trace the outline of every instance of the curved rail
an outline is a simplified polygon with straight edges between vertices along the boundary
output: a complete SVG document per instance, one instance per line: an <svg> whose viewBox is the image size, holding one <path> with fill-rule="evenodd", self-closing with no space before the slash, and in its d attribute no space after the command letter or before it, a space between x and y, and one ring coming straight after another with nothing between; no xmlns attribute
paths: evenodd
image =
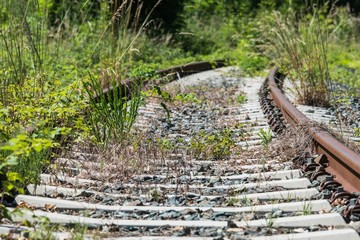
<svg viewBox="0 0 360 240"><path fill-rule="evenodd" d="M172 81L178 78L201 72L202 71L210 70L216 68L224 67L226 65L226 61L222 60L216 60L212 61L207 61L195 62L179 66L176 66L155 72L161 77L158 81L154 80L146 80L142 82L142 83L145 88L149 85L153 83L161 85ZM117 88L121 87L123 89L121 92L126 94L126 98L131 98L131 91L133 88L133 84L138 84L132 79L126 79L121 82L122 83L115 86ZM110 87L103 89L102 92L105 96L105 98L112 95L114 87L110 85ZM94 98L97 99L101 95L95 95Z"/></svg>
<svg viewBox="0 0 360 240"><path fill-rule="evenodd" d="M327 171L334 176L336 181L340 182L347 191L360 191L360 156L332 136L327 132L310 126L308 129L309 134L313 137L315 143L316 151L320 154L324 154L327 158L328 164ZM281 111L286 120L293 125L303 124L311 121L297 109L291 103L284 95L277 82L281 81L278 72L278 68L274 68L271 72L268 79L268 85L271 96L275 104Z"/></svg>
<svg viewBox="0 0 360 240"><path fill-rule="evenodd" d="M319 172L312 171L314 163L307 163L305 171L312 174L311 179L304 178L301 168L291 168L296 160L285 162L274 159L272 163L262 164L263 159L269 156L267 151L260 152L256 159L248 160L248 153L221 161L207 160L194 161L193 156L170 157L165 160L156 156L149 158L152 166L146 171L127 179L120 179L109 179L106 173L119 166L109 161L110 168L100 176L95 173L97 177L91 180L91 173L83 175L83 171L96 169L97 164L91 149L83 149L75 146L62 158L55 159L57 164L67 170L63 173L41 174L41 184L37 186L29 185L28 190L32 196L18 195L15 201L22 206L31 206L35 211L26 213L13 219L13 222L34 221L34 216L46 216L50 221L68 225L78 222L84 225L96 228L106 236L103 226L115 226L113 237L149 235L151 229L161 228L165 225L170 227L165 231L157 231L151 236L165 239L175 235L188 239L195 235L194 239L220 237L236 238L238 233L227 229L241 228L250 232L250 237L258 237L257 228L264 227L281 230L274 232L273 237L286 239L295 237L310 239L317 237L324 239L329 236L339 239L358 239L358 233L349 227L344 220L349 221L360 213L359 199L353 194L339 191L339 183L335 182L331 176L326 176L326 182L322 181L319 189L308 185L318 179ZM258 125L251 122L263 122L267 120L261 113L261 106L277 130L284 129L284 116L293 124L306 123L307 119L291 105L281 92L282 75L273 70L270 82L268 76L260 91L260 99L244 105L234 114L220 111L218 121L213 122L213 108L192 106L188 110L203 111L200 115L195 113L189 120L183 121L182 116L188 116L190 111L182 109L174 109L175 120L181 129L186 126L191 130L182 132L190 135L198 132L199 123L208 129L212 130L213 123L228 127L228 122L235 123L240 119L251 120L246 128L247 135L240 136L238 143L255 146L260 143L253 138L259 131ZM140 124L146 128L153 123L155 128L162 127L156 134L165 132L171 141L178 138L168 126L163 126L162 116L156 114L160 108L158 101L153 101L140 114L144 117ZM204 65L203 62L161 71L165 77L156 81L148 81L149 85L169 82L182 76L214 68L210 63ZM296 233L293 228L308 229L312 226L319 226L318 231L311 233ZM123 82L117 86L131 91L131 85L136 84L136 79ZM244 197L249 200L245 206L230 204L234 200L241 202ZM269 225L269 213L272 219L276 209L276 222ZM258 89L260 82L249 79L248 81ZM18 226L13 225L7 232L13 235ZM135 200L145 206L127 206ZM62 210L49 212L48 204ZM83 217L82 211L91 212L91 216ZM341 198L341 203L331 207L334 201ZM224 109L233 109L234 105L228 106L224 105ZM324 157L316 161L316 163L324 163ZM256 91L249 91L252 100ZM326 202L330 192L321 189L331 190L331 198ZM348 202L343 201L343 195L347 194ZM255 190L243 193L243 188ZM331 211L341 211L344 219L337 213ZM244 83L244 79L238 78L239 84ZM213 77L222 81L215 73ZM298 216L299 212L303 212L305 216ZM243 217L250 212L249 219ZM71 238L63 234L60 238ZM149 197L155 190L156 196ZM148 157L144 154L139 160ZM149 131L147 136L155 135ZM228 191L234 188L240 191ZM178 147L187 148L186 144ZM313 160L312 156L305 160ZM63 214L64 210L71 214ZM130 92L126 97L132 97Z"/></svg>

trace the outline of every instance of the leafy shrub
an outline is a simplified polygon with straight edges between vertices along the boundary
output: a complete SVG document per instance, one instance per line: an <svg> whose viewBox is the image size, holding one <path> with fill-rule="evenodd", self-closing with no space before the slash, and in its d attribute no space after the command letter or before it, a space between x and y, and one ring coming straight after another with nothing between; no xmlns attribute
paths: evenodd
<svg viewBox="0 0 360 240"><path fill-rule="evenodd" d="M83 122L83 112L85 108L85 101L77 92L81 87L77 81L66 87L62 87L59 81L39 85L37 79L27 79L22 86L10 85L7 101L0 104L0 154L2 163L12 163L10 164L5 164L6 171L15 172L20 176L24 185L31 183L37 183L39 179L39 175L47 164L49 164L52 150L67 141L74 140L87 132L87 128Z"/></svg>

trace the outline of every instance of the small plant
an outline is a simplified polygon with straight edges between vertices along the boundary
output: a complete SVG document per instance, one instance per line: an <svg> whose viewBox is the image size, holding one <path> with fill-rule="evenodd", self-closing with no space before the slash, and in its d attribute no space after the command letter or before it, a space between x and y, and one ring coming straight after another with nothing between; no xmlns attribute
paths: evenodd
<svg viewBox="0 0 360 240"><path fill-rule="evenodd" d="M154 86L154 87L153 91L157 93L157 94L163 101L168 102L172 102L173 100L172 96L167 92L163 90L158 86Z"/></svg>
<svg viewBox="0 0 360 240"><path fill-rule="evenodd" d="M242 200L241 198L241 202L243 206L247 206L249 203L249 198L248 200L247 195L243 195Z"/></svg>
<svg viewBox="0 0 360 240"><path fill-rule="evenodd" d="M271 216L273 215L270 213L270 217L268 218L266 218L266 226L269 228L273 228L276 220L278 219Z"/></svg>
<svg viewBox="0 0 360 240"><path fill-rule="evenodd" d="M175 144L171 139L165 138L157 138L156 141L156 147L157 151L160 150L160 152L161 156L160 156L162 160L166 160L165 159L169 154L173 152L176 146L176 142Z"/></svg>
<svg viewBox="0 0 360 240"><path fill-rule="evenodd" d="M228 202L227 205L228 206L232 206L233 207L237 205L238 202L239 204L240 200L237 198L235 198L231 197Z"/></svg>
<svg viewBox="0 0 360 240"><path fill-rule="evenodd" d="M360 137L360 128L354 128L354 136L356 137Z"/></svg>
<svg viewBox="0 0 360 240"><path fill-rule="evenodd" d="M260 133L259 131L258 136L259 136L261 140L261 144L267 149L269 144L272 139L272 133L270 129L267 130L269 131L263 130L265 129L260 129Z"/></svg>
<svg viewBox="0 0 360 240"><path fill-rule="evenodd" d="M158 140L157 138L157 143L160 149L163 150L172 151L175 147L175 145L173 141L167 138L159 138Z"/></svg>
<svg viewBox="0 0 360 240"><path fill-rule="evenodd" d="M312 207L311 202L307 202L305 201L303 205L303 207L302 214L305 215L311 215L312 213Z"/></svg>
<svg viewBox="0 0 360 240"><path fill-rule="evenodd" d="M35 225L34 231L31 231L30 234L30 239L56 239L56 235L53 234L53 232L60 231L61 227L60 225L51 223L51 221L46 217L34 217Z"/></svg>
<svg viewBox="0 0 360 240"><path fill-rule="evenodd" d="M183 103L195 103L200 104L201 102L194 93L180 93L175 96L175 100L177 100Z"/></svg>
<svg viewBox="0 0 360 240"><path fill-rule="evenodd" d="M87 230L87 226L79 223L74 225L76 226L72 229L71 234L71 239L74 240L81 240L85 239L85 234Z"/></svg>
<svg viewBox="0 0 360 240"><path fill-rule="evenodd" d="M156 189L152 189L150 192L150 195L152 200L157 202L161 200L163 196L162 192L161 191Z"/></svg>
<svg viewBox="0 0 360 240"><path fill-rule="evenodd" d="M235 188L231 187L228 189L228 196L229 196L238 200L239 203L240 199L236 197L238 194L238 192ZM233 201L235 201L234 199Z"/></svg>
<svg viewBox="0 0 360 240"><path fill-rule="evenodd" d="M246 95L242 94L241 94L237 96L236 99L237 103L242 104L246 102L247 100L247 99Z"/></svg>
<svg viewBox="0 0 360 240"><path fill-rule="evenodd" d="M219 132L207 133L201 131L192 138L190 142L189 149L193 154L197 158L205 159L209 158L216 159L220 159L229 157L231 153L231 149L235 146L235 142L232 137L232 131L227 128Z"/></svg>

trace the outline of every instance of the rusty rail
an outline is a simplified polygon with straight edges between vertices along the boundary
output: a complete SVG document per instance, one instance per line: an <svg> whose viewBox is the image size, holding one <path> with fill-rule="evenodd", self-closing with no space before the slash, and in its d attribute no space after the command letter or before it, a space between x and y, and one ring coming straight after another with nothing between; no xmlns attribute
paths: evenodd
<svg viewBox="0 0 360 240"><path fill-rule="evenodd" d="M216 60L212 62L206 61L191 63L166 69L158 71L158 75L163 76L177 74L181 77L208 70L225 66L225 61L221 60Z"/></svg>
<svg viewBox="0 0 360 240"><path fill-rule="evenodd" d="M328 166L326 170L335 177L334 179L342 184L345 190L350 192L355 191L360 191L360 156L332 136L327 132L314 127L308 127L309 134L313 136L316 150L319 154L325 154L328 160ZM297 109L291 103L284 95L276 82L279 82L278 69L276 68L271 71L268 80L270 94L275 104L281 111L285 119L292 125L303 124L310 122L310 120Z"/></svg>
<svg viewBox="0 0 360 240"><path fill-rule="evenodd" d="M204 71L226 66L226 61L222 60L215 60L213 61L207 61L195 62L179 66L169 68L162 70L156 72L160 78L156 80L146 80L142 82L143 86L145 89L149 87L149 85L153 84L158 85L156 84L162 85L177 79L178 77L182 77L197 73ZM131 98L131 91L133 88L133 84L135 83L134 79L126 79L122 81L122 83L115 86L117 88L121 87L122 88L121 92L126 93L126 97ZM115 87L111 86L103 89L102 92L105 96L106 99L108 96L112 96L113 88ZM95 95L96 100L100 95Z"/></svg>

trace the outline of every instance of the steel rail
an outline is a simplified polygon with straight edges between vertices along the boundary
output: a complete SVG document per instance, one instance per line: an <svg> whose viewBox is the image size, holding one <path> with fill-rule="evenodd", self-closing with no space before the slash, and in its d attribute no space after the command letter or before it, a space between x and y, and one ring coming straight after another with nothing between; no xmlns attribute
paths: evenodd
<svg viewBox="0 0 360 240"><path fill-rule="evenodd" d="M345 190L350 192L355 191L360 191L360 156L335 138L327 132L314 127L309 127L308 132L313 138L316 150L319 154L323 154L327 157L328 163L327 171L335 177L334 179L342 184ZM279 79L277 75L278 74L278 68L274 68L269 75L268 87L269 87L270 94L275 104L281 111L284 117L290 124L294 125L310 123L311 121L295 107L292 104L285 96L277 83Z"/></svg>
<svg viewBox="0 0 360 240"><path fill-rule="evenodd" d="M156 73L160 78L156 80L146 80L142 82L143 88L146 89L153 84L160 85L166 84L179 78L204 71L222 67L226 66L226 61L222 60L216 60L212 61L207 61L195 62L169 68L162 70L157 71ZM121 83L116 85L115 88L123 88L120 92L127 96L123 96L131 99L132 90L134 86L137 82L133 79L124 79ZM112 86L103 89L102 92L107 99L109 95L112 96L114 87ZM100 95L95 95L94 98L96 99L100 97Z"/></svg>

